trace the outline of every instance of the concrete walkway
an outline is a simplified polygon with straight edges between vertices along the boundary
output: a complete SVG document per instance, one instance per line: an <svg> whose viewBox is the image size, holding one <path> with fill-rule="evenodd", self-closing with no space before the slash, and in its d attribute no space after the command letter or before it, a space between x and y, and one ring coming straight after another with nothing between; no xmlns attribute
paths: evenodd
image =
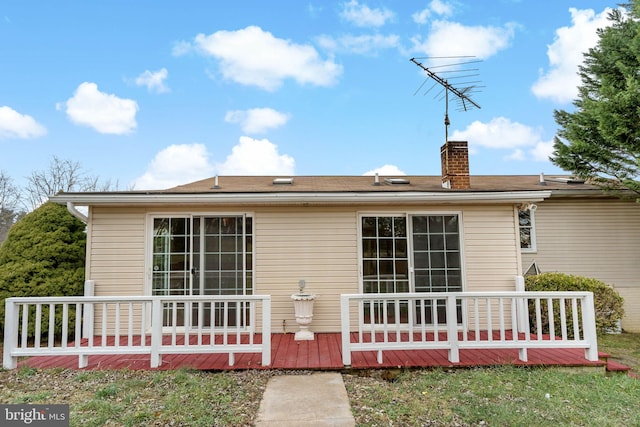
<svg viewBox="0 0 640 427"><path fill-rule="evenodd" d="M339 373L316 373L309 375L286 375L273 377L269 380L260 405L256 427L279 426L355 426L355 421L350 409L348 398L342 377Z"/></svg>

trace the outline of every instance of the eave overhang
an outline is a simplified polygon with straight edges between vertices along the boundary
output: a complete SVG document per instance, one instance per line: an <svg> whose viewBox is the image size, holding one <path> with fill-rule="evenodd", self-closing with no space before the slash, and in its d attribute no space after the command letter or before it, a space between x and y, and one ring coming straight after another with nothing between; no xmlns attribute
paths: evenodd
<svg viewBox="0 0 640 427"><path fill-rule="evenodd" d="M289 192L248 193L61 193L50 198L51 202L84 206L146 206L169 205L204 205L208 204L231 205L332 205L400 203L407 204L438 203L459 204L478 203L510 203L539 202L551 196L552 190L542 190L538 191L478 192L349 192L309 192L303 193Z"/></svg>

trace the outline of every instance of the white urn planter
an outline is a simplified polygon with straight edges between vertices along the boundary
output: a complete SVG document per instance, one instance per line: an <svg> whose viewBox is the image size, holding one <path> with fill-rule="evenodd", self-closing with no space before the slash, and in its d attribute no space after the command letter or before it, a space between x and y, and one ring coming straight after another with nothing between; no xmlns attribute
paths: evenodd
<svg viewBox="0 0 640 427"><path fill-rule="evenodd" d="M314 340L314 333L308 329L313 317L313 308L315 297L315 295L303 293L301 293L290 295L294 303L295 315L296 321L300 328L300 330L295 333L295 340Z"/></svg>

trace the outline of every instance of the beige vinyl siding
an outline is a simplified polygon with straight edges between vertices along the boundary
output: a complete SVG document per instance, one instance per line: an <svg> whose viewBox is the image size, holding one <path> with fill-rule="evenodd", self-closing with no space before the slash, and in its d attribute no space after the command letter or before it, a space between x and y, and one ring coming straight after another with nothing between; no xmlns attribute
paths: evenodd
<svg viewBox="0 0 640 427"><path fill-rule="evenodd" d="M535 217L537 253L522 253L523 269L528 268L534 260L542 272L559 272L596 278L614 286L625 297L625 309L626 313L622 323L624 329L640 332L640 321L638 297L640 293L640 285L638 281L640 274L640 205L615 199L586 200L582 199L551 199L538 204Z"/></svg>
<svg viewBox="0 0 640 427"><path fill-rule="evenodd" d="M521 274L519 267L519 241L516 242L515 226L516 227L514 206L510 205L464 206L463 216L464 232L463 256L466 268L466 286L465 291L472 292L499 291L515 291L515 277ZM492 324L495 328L500 324L499 311L494 300L492 310ZM486 300L479 303L478 309L481 319L486 319ZM504 316L505 325L511 325L511 310L505 307ZM471 301L467 307L468 312L467 319L471 320L474 309ZM483 320L479 326L482 330L488 326Z"/></svg>
<svg viewBox="0 0 640 427"><path fill-rule="evenodd" d="M122 208L99 208L93 207L91 211L90 245L89 246L87 279L96 280L95 291L96 296L130 295L144 295L145 233L146 212L142 209Z"/></svg>
<svg viewBox="0 0 640 427"><path fill-rule="evenodd" d="M292 332L298 331L291 295L298 292L298 282L303 278L306 282L305 291L315 294L314 313L311 329L316 332L340 331L340 293L358 293L357 213L353 210L297 209L292 208L257 212L254 224L255 230L255 241L256 275L255 290L256 294L270 294L272 298L272 329L273 333Z"/></svg>
<svg viewBox="0 0 640 427"><path fill-rule="evenodd" d="M99 208L93 207L90 212L90 228L88 232L89 241L87 247L88 253L86 278L95 281L95 296L135 296L144 295L145 219L146 215L144 209L118 208ZM110 335L115 333L115 305L110 304L107 309L107 331ZM102 331L103 307L98 305L95 309L95 330L98 335ZM121 312L120 331L126 331L128 320L128 307L120 305ZM140 312L136 309L133 320L136 331L140 331Z"/></svg>
<svg viewBox="0 0 640 427"><path fill-rule="evenodd" d="M463 251L467 282L466 291L515 291L515 277L520 274L518 249L520 244L516 241L514 209L512 205L490 205L488 206L473 206L465 207L463 212L464 236Z"/></svg>
<svg viewBox="0 0 640 427"><path fill-rule="evenodd" d="M272 295L272 329L273 333L293 332L297 330L291 294L298 292L298 282L303 278L306 282L306 291L316 294L313 322L310 329L316 332L340 332L340 294L360 292L359 217L360 213L373 214L456 214L461 213L462 252L465 291L515 290L515 275L520 274L520 262L513 205L502 205L460 206L432 206L391 209L387 206L378 208L353 206L345 207L232 208L226 207L223 212L252 213L254 220L254 294ZM93 208L91 212L90 247L87 277L96 281L96 295L145 295L145 228L149 215L214 213L213 209L185 207L172 209Z"/></svg>

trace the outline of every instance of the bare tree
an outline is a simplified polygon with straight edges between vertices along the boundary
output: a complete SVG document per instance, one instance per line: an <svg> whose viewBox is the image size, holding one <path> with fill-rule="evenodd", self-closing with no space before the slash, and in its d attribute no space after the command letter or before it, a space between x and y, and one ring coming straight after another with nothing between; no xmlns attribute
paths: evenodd
<svg viewBox="0 0 640 427"><path fill-rule="evenodd" d="M46 201L50 197L62 191L66 192L77 191L108 191L111 183L101 184L99 178L87 175L82 168L79 162L75 162L70 160L63 160L55 156L51 160L48 170L34 171L28 179L28 183L25 191L26 203L31 211L36 208Z"/></svg>
<svg viewBox="0 0 640 427"><path fill-rule="evenodd" d="M0 244L5 240L9 229L24 213L24 212L19 209L20 197L20 191L18 187L13 184L13 180L5 172L0 170Z"/></svg>

